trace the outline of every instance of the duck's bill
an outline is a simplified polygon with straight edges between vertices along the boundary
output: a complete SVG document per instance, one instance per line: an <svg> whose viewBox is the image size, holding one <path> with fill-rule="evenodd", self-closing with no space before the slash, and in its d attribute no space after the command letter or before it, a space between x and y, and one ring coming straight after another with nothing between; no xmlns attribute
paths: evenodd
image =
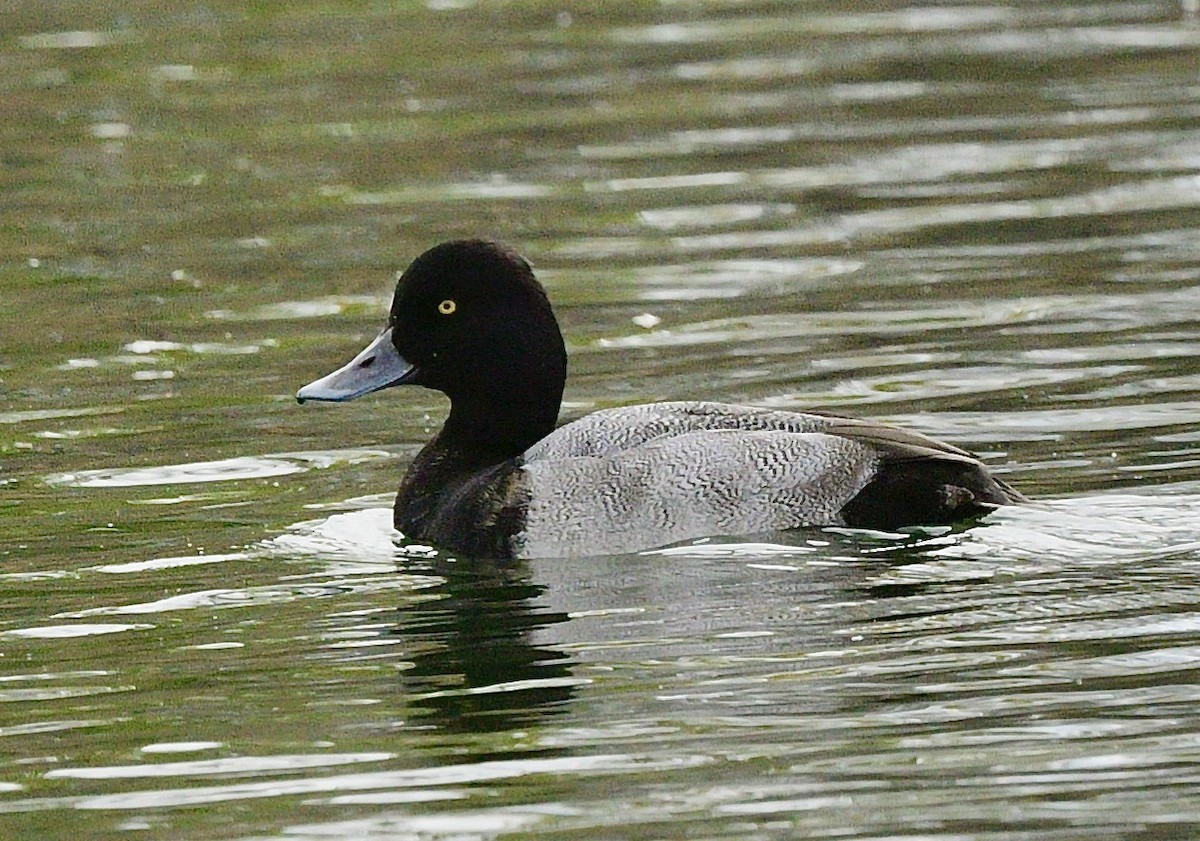
<svg viewBox="0 0 1200 841"><path fill-rule="evenodd" d="M402 384L414 371L414 366L401 357L392 343L392 328L385 330L345 366L301 388L295 396L299 403L309 400L340 402L350 400L389 387Z"/></svg>

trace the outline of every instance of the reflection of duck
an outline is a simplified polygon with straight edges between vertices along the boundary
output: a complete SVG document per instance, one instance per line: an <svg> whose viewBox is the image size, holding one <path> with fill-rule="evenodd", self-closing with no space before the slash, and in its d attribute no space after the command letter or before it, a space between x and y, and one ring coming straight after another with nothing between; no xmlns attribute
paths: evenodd
<svg viewBox="0 0 1200 841"><path fill-rule="evenodd" d="M958 521L1022 498L969 453L919 434L865 421L706 402L655 403L600 411L555 430L567 370L563 340L545 293L522 257L499 245L481 240L442 243L418 257L398 280L387 329L345 367L300 389L297 399L343 401L394 385L418 384L444 392L451 400L451 411L440 433L417 456L400 488L395 505L395 525L408 536L470 554L530 557L621 552L716 534L736 535L829 524L884 528Z"/></svg>
<svg viewBox="0 0 1200 841"><path fill-rule="evenodd" d="M413 694L413 724L425 721L447 730L496 731L517 728L564 709L574 690L566 654L533 645L530 638L540 628L567 620L566 614L539 609L535 601L545 588L528 583L518 569L480 568L479 564L465 562L435 571L445 576L445 584L429 592L443 596L406 606L393 633L404 637L406 657L413 665L402 674L406 692Z"/></svg>

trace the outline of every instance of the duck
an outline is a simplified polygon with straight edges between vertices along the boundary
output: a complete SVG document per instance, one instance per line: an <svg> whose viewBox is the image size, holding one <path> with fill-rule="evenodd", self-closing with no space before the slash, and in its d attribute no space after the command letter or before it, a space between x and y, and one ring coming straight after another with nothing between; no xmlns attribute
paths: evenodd
<svg viewBox="0 0 1200 841"><path fill-rule="evenodd" d="M952 525L976 519L1002 505L1027 501L971 453L916 432L870 420L699 400L660 402L601 409L560 426L558 421L567 374L567 348L547 294L528 262L510 247L489 239L447 241L420 254L398 277L385 329L347 364L299 389L296 400L342 402L395 386L416 385L442 392L451 404L443 426L412 461L394 499L394 525L407 539L468 556L516 559L635 553L703 538L748 536L807 528L838 527L892 531L907 527Z"/></svg>

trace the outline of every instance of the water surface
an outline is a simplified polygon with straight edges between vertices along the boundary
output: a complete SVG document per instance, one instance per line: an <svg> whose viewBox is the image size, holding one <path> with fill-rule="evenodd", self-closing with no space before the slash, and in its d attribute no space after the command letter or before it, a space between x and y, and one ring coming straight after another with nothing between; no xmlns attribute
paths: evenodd
<svg viewBox="0 0 1200 841"><path fill-rule="evenodd" d="M1191 837L1200 823L1200 590L1200 37L1194 4L1171 2L854 3L705 1L590 5L479 2L102 5L13 3L0 42L0 296L0 593L0 836L19 838L639 838L1151 839ZM829 530L708 541L632 555L500 565L394 541L388 507L401 471L446 413L441 396L408 388L337 406L295 406L294 389L349 358L381 326L395 271L433 242L478 234L510 241L533 261L556 303L572 359L564 418L609 405L693 397L882 417L971 448L1037 503L999 512L973 528L882 534Z"/></svg>

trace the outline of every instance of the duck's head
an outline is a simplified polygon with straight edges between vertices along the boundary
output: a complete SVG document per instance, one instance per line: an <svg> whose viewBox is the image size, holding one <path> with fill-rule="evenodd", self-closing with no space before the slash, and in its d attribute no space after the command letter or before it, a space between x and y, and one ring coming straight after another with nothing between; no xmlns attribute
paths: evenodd
<svg viewBox="0 0 1200 841"><path fill-rule="evenodd" d="M299 389L297 400L346 401L392 386L412 383L441 391L452 400L452 416L464 421L475 415L494 416L516 411L537 418L541 427L549 411L551 429L557 413L566 373L566 354L559 328L545 293L527 262L511 249L490 241L464 240L438 244L418 257L399 277L386 329L345 366Z"/></svg>

